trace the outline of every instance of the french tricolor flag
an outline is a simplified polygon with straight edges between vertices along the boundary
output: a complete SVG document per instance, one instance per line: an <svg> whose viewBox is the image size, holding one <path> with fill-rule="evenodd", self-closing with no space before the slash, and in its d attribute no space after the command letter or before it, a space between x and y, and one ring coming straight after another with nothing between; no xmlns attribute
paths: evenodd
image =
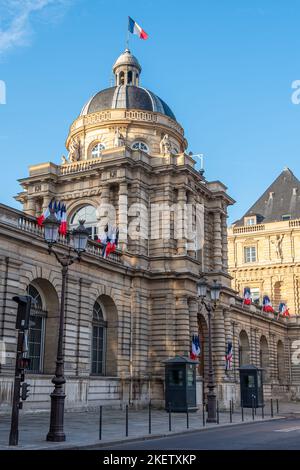
<svg viewBox="0 0 300 470"><path fill-rule="evenodd" d="M133 34L135 34L140 37L139 38L144 40L148 39L148 35L134 20L130 17L128 17L128 30Z"/></svg>
<svg viewBox="0 0 300 470"><path fill-rule="evenodd" d="M48 206L44 212L41 216L37 217L37 223L39 227L42 227L44 221L50 214L50 209L54 208L53 207L53 201L51 200Z"/></svg>

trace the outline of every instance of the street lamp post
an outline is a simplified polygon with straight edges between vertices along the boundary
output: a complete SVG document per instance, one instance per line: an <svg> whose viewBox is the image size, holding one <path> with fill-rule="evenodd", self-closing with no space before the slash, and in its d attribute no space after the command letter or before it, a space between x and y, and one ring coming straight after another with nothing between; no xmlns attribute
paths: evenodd
<svg viewBox="0 0 300 470"><path fill-rule="evenodd" d="M65 398L64 385L66 382L64 375L64 358L63 347L64 333L65 311L65 299L68 267L76 261L80 261L81 253L85 251L89 234L87 230L84 226L84 221L80 219L80 225L70 233L73 243L73 249L76 253L75 257L71 255L71 247L68 254L60 256L53 249L53 245L57 242L59 235L59 229L60 223L56 218L53 208L48 216L43 223L44 229L44 236L49 248L49 254L53 253L60 264L62 268L62 283L60 308L59 327L57 351L56 365L55 374L52 380L54 385L54 389L50 396L51 401L50 427L47 436L47 441L60 442L65 441L64 424L64 402Z"/></svg>
<svg viewBox="0 0 300 470"><path fill-rule="evenodd" d="M208 391L207 398L207 422L213 423L217 422L216 398L215 387L216 387L212 355L212 345L211 322L211 313L215 308L220 295L220 286L215 279L212 286L210 286L210 296L213 303L207 302L203 299L207 296L207 284L205 280L201 280L198 284L198 295L201 299L201 303L206 309L208 316L208 323L209 357Z"/></svg>

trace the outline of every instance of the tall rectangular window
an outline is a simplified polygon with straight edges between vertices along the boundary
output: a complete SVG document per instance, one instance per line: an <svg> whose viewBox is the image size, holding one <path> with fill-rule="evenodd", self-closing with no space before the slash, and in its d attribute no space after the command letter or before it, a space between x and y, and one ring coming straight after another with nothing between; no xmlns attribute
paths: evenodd
<svg viewBox="0 0 300 470"><path fill-rule="evenodd" d="M30 359L30 364L28 368L31 372L37 373L41 373L43 370L44 341L45 322L46 312L38 311L31 310L28 335L28 351L27 355Z"/></svg>
<svg viewBox="0 0 300 470"><path fill-rule="evenodd" d="M244 259L245 263L247 263L256 262L257 260L256 251L256 247L254 246L250 246L248 247L244 247Z"/></svg>
<svg viewBox="0 0 300 470"><path fill-rule="evenodd" d="M100 375L104 373L104 328L101 326L93 326L92 351L92 374Z"/></svg>

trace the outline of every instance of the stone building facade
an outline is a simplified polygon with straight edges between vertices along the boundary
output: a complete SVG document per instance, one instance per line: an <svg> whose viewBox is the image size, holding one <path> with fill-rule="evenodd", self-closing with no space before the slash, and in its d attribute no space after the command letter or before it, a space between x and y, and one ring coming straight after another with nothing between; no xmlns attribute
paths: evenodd
<svg viewBox="0 0 300 470"><path fill-rule="evenodd" d="M142 66L127 49L114 64L115 86L99 92L89 100L71 126L66 143L68 157L63 156L61 164L45 163L29 167L29 176L20 180L23 191L15 198L24 206L22 211L0 205L0 323L3 354L0 375L1 409L8 408L11 400L16 343L15 319L16 306L12 299L13 295L29 292L36 300L31 320L30 345L32 365L28 375L31 386L31 395L26 408L49 408L56 352L61 282L61 271L55 257L49 256L42 229L37 226L36 219L53 198L67 205L69 227L74 227L83 217L90 232L90 241L80 263L71 265L68 277L64 344L67 409L92 407L101 403L118 405L127 401L140 407L150 399L158 406L162 405L164 396L164 360L174 356L189 354L192 334L200 333L201 353L197 381L199 404L206 393L208 337L207 332L207 316L197 296L197 283L204 275L209 283L216 279L222 286L220 299L213 316L213 356L219 402L227 407L230 399L239 400L238 366L248 362L258 365L262 362L267 369L266 393L270 396L271 390L289 397L296 397L300 389L300 380L291 369L292 348L300 330L298 318L275 320L253 306L243 309L241 299L231 287L231 278L228 272L227 228L227 207L234 202L220 181L206 181L203 172L196 171L192 155L188 153L184 131L167 104L153 93L138 84ZM102 257L102 247L96 240L108 221L117 224L120 234L118 250L107 258ZM233 370L225 371L224 354L228 340L233 342ZM68 242L61 238L55 248L61 255L68 250ZM186 223L191 224L191 230L185 231Z"/></svg>

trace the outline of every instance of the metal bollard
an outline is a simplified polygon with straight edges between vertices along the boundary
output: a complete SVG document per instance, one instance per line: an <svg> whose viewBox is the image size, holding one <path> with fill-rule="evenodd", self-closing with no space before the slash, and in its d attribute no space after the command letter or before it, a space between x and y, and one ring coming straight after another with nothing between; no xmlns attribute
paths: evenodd
<svg viewBox="0 0 300 470"><path fill-rule="evenodd" d="M203 426L205 426L205 403L203 402L202 412Z"/></svg>
<svg viewBox="0 0 300 470"><path fill-rule="evenodd" d="M252 419L254 420L255 419L254 406L254 397L252 394Z"/></svg>
<svg viewBox="0 0 300 470"><path fill-rule="evenodd" d="M152 419L151 410L152 412L151 405L151 401L150 399L149 406L149 434L151 434L152 430Z"/></svg>
<svg viewBox="0 0 300 470"><path fill-rule="evenodd" d="M230 423L232 423L232 402L230 399Z"/></svg>
<svg viewBox="0 0 300 470"><path fill-rule="evenodd" d="M189 411L188 406L187 404L186 413L186 426L188 430L189 428Z"/></svg>
<svg viewBox="0 0 300 470"><path fill-rule="evenodd" d="M128 405L126 405L126 437L128 437Z"/></svg>
<svg viewBox="0 0 300 470"><path fill-rule="evenodd" d="M99 440L102 440L102 406L101 404L100 409L99 425Z"/></svg>
<svg viewBox="0 0 300 470"><path fill-rule="evenodd" d="M243 403L241 403L241 409L242 419L242 423L244 420L244 410Z"/></svg>
<svg viewBox="0 0 300 470"><path fill-rule="evenodd" d="M272 397L270 401L271 411L271 416L273 419L274 416L273 405L273 401Z"/></svg>
<svg viewBox="0 0 300 470"><path fill-rule="evenodd" d="M264 402L262 405L262 419L264 419Z"/></svg>
<svg viewBox="0 0 300 470"><path fill-rule="evenodd" d="M277 414L279 413L279 401L277 398L276 402Z"/></svg>
<svg viewBox="0 0 300 470"><path fill-rule="evenodd" d="M168 405L169 419L169 431L171 431L171 423L172 425L171 420L171 404L170 401Z"/></svg>
<svg viewBox="0 0 300 470"><path fill-rule="evenodd" d="M219 424L219 403L217 400L217 411L216 409L217 413L217 424Z"/></svg>

